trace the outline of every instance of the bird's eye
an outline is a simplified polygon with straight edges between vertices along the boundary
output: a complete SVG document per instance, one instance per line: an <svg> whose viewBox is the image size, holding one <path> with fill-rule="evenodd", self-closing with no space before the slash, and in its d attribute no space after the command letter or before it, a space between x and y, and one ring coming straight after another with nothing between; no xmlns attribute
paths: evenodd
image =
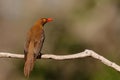
<svg viewBox="0 0 120 80"><path fill-rule="evenodd" d="M46 22L46 19L43 19L43 22Z"/></svg>

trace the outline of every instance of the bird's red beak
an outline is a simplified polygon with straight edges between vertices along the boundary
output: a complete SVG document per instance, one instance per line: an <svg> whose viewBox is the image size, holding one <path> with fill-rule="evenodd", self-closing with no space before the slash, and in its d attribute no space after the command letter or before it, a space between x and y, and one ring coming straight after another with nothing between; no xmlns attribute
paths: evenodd
<svg viewBox="0 0 120 80"><path fill-rule="evenodd" d="M50 22L54 20L51 18L47 18L47 22Z"/></svg>

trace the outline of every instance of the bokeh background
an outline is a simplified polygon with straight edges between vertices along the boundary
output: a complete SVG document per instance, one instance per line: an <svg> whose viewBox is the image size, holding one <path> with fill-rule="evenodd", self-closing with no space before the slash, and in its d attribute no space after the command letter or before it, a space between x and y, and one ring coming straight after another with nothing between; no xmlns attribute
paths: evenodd
<svg viewBox="0 0 120 80"><path fill-rule="evenodd" d="M74 54L85 50L86 49L91 49L102 55L110 60L115 62L120 65L120 0L0 0L0 52L8 52L20 54L23 54L23 48L25 41L27 32L34 23L37 20L42 17L50 17L54 19L54 21L45 25L45 33L46 37L43 48L42 52L44 53L51 54ZM85 58L72 60L58 61L46 59L37 60L35 64L35 66L31 74L29 79L32 80L120 80L120 73L105 65L99 61L91 58ZM26 80L23 73L24 60L20 59L15 59L1 58L0 61L0 80Z"/></svg>

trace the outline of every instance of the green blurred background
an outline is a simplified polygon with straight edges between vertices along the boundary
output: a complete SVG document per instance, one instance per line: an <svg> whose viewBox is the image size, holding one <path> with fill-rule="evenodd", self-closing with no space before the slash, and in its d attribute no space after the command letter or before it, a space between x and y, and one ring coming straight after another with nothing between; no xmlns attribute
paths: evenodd
<svg viewBox="0 0 120 80"><path fill-rule="evenodd" d="M0 0L0 52L9 52L14 53L23 54L23 47L25 42L26 34L27 32L34 23L37 20L42 17L50 17L54 19L54 21L45 25L45 33L46 37L43 48L42 52L44 53L51 54L74 54L85 50L86 49L91 49L102 55L110 60L115 62L120 65L120 0ZM59 61L46 59L37 60L35 64L35 66L30 76L29 80L120 80L120 73L109 67L100 62L100 61L88 57L86 58L85 58L70 60ZM0 61L0 80L26 80L23 73L24 61L23 59L9 59L5 58L5 59L1 58Z"/></svg>

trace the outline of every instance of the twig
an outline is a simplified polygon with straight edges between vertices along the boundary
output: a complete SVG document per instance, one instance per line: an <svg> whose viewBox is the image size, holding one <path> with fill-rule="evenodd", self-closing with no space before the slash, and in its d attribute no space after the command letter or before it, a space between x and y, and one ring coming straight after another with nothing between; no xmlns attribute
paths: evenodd
<svg viewBox="0 0 120 80"><path fill-rule="evenodd" d="M99 60L106 65L113 68L114 69L120 72L120 66L113 62L112 62L109 60L100 55L95 52L91 50L87 50L87 48L85 51L78 53L70 55L60 55L46 54L42 54L41 57L43 59L48 59L61 60L71 59L82 58L90 56L94 58ZM0 52L0 58L24 58L24 55L20 54L14 54L10 53ZM39 56L38 58L40 58Z"/></svg>

